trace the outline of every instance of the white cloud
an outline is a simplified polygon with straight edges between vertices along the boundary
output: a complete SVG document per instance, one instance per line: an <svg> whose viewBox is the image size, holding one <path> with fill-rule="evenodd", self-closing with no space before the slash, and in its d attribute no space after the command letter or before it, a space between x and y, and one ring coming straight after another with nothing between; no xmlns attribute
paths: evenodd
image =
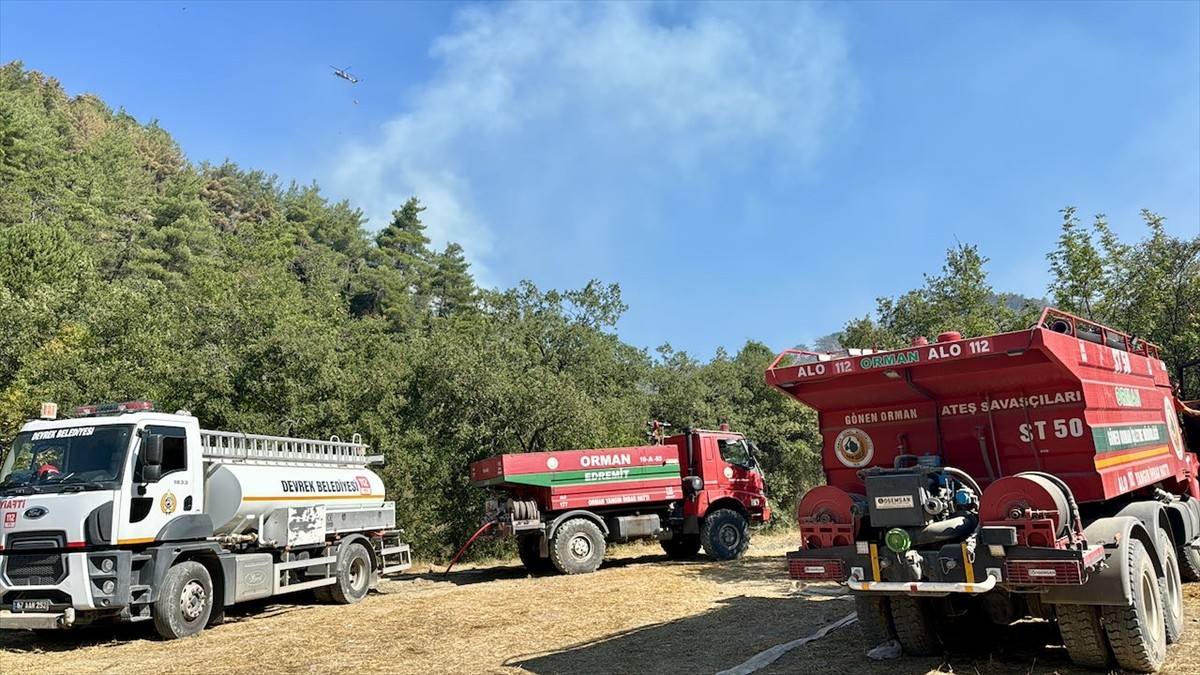
<svg viewBox="0 0 1200 675"><path fill-rule="evenodd" d="M624 218L614 203L653 199L644 184L680 181L715 168L749 170L766 158L790 168L805 167L821 152L825 139L853 109L854 91L839 25L812 5L796 3L675 4L530 2L469 7L457 15L452 33L435 41L432 52L442 66L420 87L409 110L382 127L378 136L346 150L334 177L335 188L363 207L375 229L388 222L390 211L414 194L429 208L423 217L435 246L453 240L463 245L477 278L487 286L513 241L549 230L573 240L570 229ZM595 232L578 234L580 241L594 242ZM573 196L574 189L593 192Z"/></svg>

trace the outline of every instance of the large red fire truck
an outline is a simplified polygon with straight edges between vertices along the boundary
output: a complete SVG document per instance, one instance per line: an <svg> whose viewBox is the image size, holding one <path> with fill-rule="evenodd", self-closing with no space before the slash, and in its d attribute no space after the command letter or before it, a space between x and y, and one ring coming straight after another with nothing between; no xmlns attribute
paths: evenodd
<svg viewBox="0 0 1200 675"><path fill-rule="evenodd" d="M1195 412L1175 397L1157 345L1061 311L1046 309L1031 329L966 339L952 332L896 350L825 354L788 349L766 371L767 382L818 412L826 485L811 489L799 501L800 549L787 555L791 578L843 582L854 592L865 634L879 641L895 637L909 655L928 655L941 651L948 630L974 620L1003 624L1027 617L1055 620L1072 661L1083 666L1153 672L1163 663L1166 644L1178 639L1185 626L1180 579L1200 580L1200 484L1197 480L1199 437L1185 442L1179 415Z"/></svg>

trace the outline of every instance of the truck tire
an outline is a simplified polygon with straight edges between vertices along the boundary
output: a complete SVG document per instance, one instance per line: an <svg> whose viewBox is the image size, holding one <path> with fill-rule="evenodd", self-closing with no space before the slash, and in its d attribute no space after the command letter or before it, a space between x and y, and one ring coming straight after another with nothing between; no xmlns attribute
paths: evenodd
<svg viewBox="0 0 1200 675"><path fill-rule="evenodd" d="M1181 577L1184 581L1193 582L1200 582L1200 551L1187 545L1177 547L1178 559L1180 567Z"/></svg>
<svg viewBox="0 0 1200 675"><path fill-rule="evenodd" d="M1149 673L1157 671L1165 659L1166 646L1165 623L1158 580L1150 554L1140 540L1130 538L1126 549L1127 563L1126 573L1132 589L1132 603L1125 607L1104 607L1104 624L1114 656L1118 665L1127 670Z"/></svg>
<svg viewBox="0 0 1200 675"><path fill-rule="evenodd" d="M906 654L921 657L939 655L942 650L937 635L932 608L927 599L904 595L896 595L890 597L890 612L896 636Z"/></svg>
<svg viewBox="0 0 1200 675"><path fill-rule="evenodd" d="M895 631L892 623L890 607L890 599L887 595L855 593L854 596L860 633L866 642L868 650L896 639Z"/></svg>
<svg viewBox="0 0 1200 675"><path fill-rule="evenodd" d="M212 580L208 571L200 562L183 561L168 569L156 600L153 604L152 613L156 629L160 636L166 639L175 639L194 636L201 632L208 622L213 606Z"/></svg>
<svg viewBox="0 0 1200 675"><path fill-rule="evenodd" d="M1178 641L1186 627L1184 618L1182 584L1178 556L1172 541L1166 532L1159 530L1158 540L1162 555L1163 577L1159 579L1164 618L1165 639L1168 645Z"/></svg>
<svg viewBox="0 0 1200 675"><path fill-rule="evenodd" d="M540 556L541 540L541 535L523 535L518 538L517 546L520 559L529 573L537 575L549 573L555 568L549 557Z"/></svg>
<svg viewBox="0 0 1200 675"><path fill-rule="evenodd" d="M687 534L677 533L670 539L664 539L659 542L661 547L669 558L675 560L681 560L693 558L698 553L701 548L701 540L699 534Z"/></svg>
<svg viewBox="0 0 1200 675"><path fill-rule="evenodd" d="M579 517L570 519L559 526L550 543L550 558L554 567L564 574L572 575L594 572L600 565L604 558L606 545L603 534L597 524L586 518Z"/></svg>
<svg viewBox="0 0 1200 675"><path fill-rule="evenodd" d="M323 588L328 588L330 597L335 604L355 604L365 597L369 589L373 567L370 555L366 548L358 544L350 544L343 549L338 562L337 583Z"/></svg>
<svg viewBox="0 0 1200 675"><path fill-rule="evenodd" d="M1107 671L1113 660L1106 632L1102 624L1100 607L1088 605L1056 605L1055 610L1059 631L1066 649L1073 663L1082 667Z"/></svg>
<svg viewBox="0 0 1200 675"><path fill-rule="evenodd" d="M748 548L750 535L749 526L746 520L739 512L729 509L719 509L708 514L704 521L701 538L706 554L710 559L720 561L742 558Z"/></svg>

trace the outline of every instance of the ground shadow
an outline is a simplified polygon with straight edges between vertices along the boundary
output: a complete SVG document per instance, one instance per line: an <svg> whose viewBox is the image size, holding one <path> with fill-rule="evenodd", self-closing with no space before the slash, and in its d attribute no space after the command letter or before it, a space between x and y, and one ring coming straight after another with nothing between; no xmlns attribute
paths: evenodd
<svg viewBox="0 0 1200 675"><path fill-rule="evenodd" d="M1088 672L1074 667L1066 653L1055 625L1044 621L1024 621L1008 626L989 626L985 629L963 626L946 628L945 653L933 668L945 671L949 668L959 671L977 671L981 673ZM796 600L842 598L844 607L853 612L847 589L843 585L831 582L792 582L787 576L786 555L750 558L692 568L698 577L718 583L758 580L788 588ZM810 652L818 656L824 651L833 650L826 656L833 656L837 649L830 646L837 643L827 640L812 645ZM860 657L865 654L866 648L864 644ZM856 626L853 631L857 637L858 630Z"/></svg>
<svg viewBox="0 0 1200 675"><path fill-rule="evenodd" d="M560 673L619 674L651 670L658 675L692 675L717 672L737 666L762 651L812 634L844 617L854 610L845 603L807 603L801 599L736 596L722 600L716 608L702 614L615 634L553 652L509 659L503 665L521 668L540 675ZM799 661L783 673L817 669L821 672L871 673L862 668L862 641L853 625L832 631L824 640L842 645L839 650L843 655L853 643L856 658L845 662L845 671L833 663L816 664ZM914 675L926 673L929 667L923 662L902 664L898 669L894 663L885 670L892 675Z"/></svg>
<svg viewBox="0 0 1200 675"><path fill-rule="evenodd" d="M553 652L509 659L503 665L519 667L540 675L586 672L595 674L641 672L651 663L656 675L715 673L740 665L762 651L812 635L854 612L853 604L824 597L797 596L788 598L736 597L723 600L717 608L700 615L615 634ZM932 672L974 672L997 675L1024 675L1050 673L1079 675L1090 672L1073 666L1061 646L1056 628L1047 622L1027 622L966 636L949 647L944 655L933 658L904 658L875 661L865 657L869 648L855 624L835 629L825 637L782 654L776 661L756 671L760 675L813 672L850 675L916 675Z"/></svg>

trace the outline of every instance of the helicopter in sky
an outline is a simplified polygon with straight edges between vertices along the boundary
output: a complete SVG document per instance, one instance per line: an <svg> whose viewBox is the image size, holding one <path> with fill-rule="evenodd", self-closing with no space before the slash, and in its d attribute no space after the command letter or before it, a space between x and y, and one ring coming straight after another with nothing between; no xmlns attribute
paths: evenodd
<svg viewBox="0 0 1200 675"><path fill-rule="evenodd" d="M332 67L336 76L346 80L353 84L359 83L360 79L353 76L348 73L351 67L351 65L340 69L334 66L330 66Z"/></svg>

